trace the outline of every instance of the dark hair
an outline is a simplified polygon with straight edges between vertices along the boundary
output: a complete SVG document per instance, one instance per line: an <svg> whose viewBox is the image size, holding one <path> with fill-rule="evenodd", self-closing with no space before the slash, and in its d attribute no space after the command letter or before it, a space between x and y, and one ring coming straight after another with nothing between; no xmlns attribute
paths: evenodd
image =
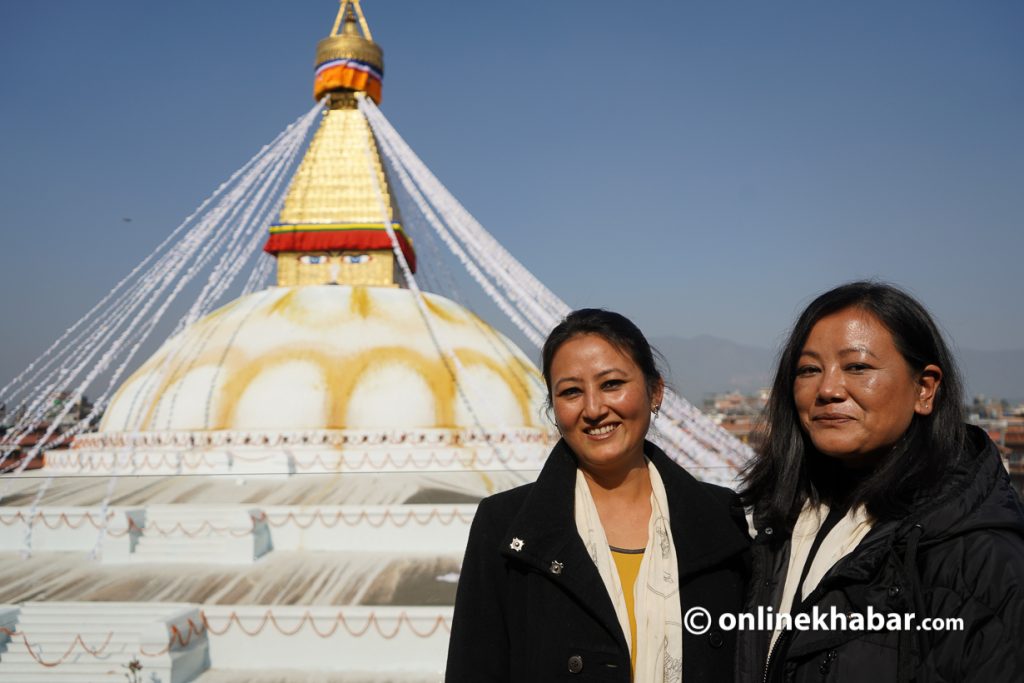
<svg viewBox="0 0 1024 683"><path fill-rule="evenodd" d="M663 380L655 359L655 352L643 334L635 324L623 315L602 309L587 308L570 312L549 334L542 348L542 370L548 392L548 400L549 406L551 401L551 378L550 371L553 358L558 349L565 343L576 336L590 334L598 335L623 352L629 355L640 369L644 377L648 393L653 394Z"/></svg>
<svg viewBox="0 0 1024 683"><path fill-rule="evenodd" d="M937 490L946 471L956 463L966 438L962 384L956 363L933 319L917 300L892 284L861 280L836 287L813 300L798 318L779 356L778 365L763 419L766 431L764 443L745 470L740 494L745 504L754 508L758 522L790 529L807 499L815 504L830 501L829 481L835 473L838 464L819 455L800 424L793 399L793 388L799 357L813 326L822 318L848 308L859 308L874 315L891 334L895 345L912 370L918 373L931 363L941 368L942 378L933 400L934 409L928 416L916 415L893 452L844 496L845 505L863 505L876 520L897 518L909 511L914 498Z"/></svg>

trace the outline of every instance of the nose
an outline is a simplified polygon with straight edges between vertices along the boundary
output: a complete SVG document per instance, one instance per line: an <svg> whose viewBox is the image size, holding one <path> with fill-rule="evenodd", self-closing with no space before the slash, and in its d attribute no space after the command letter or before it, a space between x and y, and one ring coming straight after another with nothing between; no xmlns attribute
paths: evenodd
<svg viewBox="0 0 1024 683"><path fill-rule="evenodd" d="M817 401L821 404L837 402L841 402L846 399L846 393L844 381L844 376L840 368L825 368L821 374L817 392Z"/></svg>
<svg viewBox="0 0 1024 683"><path fill-rule="evenodd" d="M601 392L597 390L588 390L584 392L584 400L582 417L589 422L599 422L605 415L607 411Z"/></svg>

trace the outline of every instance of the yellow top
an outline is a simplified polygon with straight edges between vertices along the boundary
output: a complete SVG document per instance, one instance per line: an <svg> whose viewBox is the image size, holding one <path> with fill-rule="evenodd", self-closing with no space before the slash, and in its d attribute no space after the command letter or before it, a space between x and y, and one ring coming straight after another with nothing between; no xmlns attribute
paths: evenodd
<svg viewBox="0 0 1024 683"><path fill-rule="evenodd" d="M635 672L637 628L635 610L634 587L644 555L644 550L627 550L610 547L612 556L615 563L623 590L630 625L631 661L631 670Z"/></svg>

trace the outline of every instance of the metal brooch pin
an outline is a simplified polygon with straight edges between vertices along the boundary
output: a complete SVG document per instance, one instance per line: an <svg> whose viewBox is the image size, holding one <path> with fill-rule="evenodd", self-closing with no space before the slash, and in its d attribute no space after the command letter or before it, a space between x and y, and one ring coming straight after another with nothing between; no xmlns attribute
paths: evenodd
<svg viewBox="0 0 1024 683"><path fill-rule="evenodd" d="M510 544L510 548L514 551L518 552L522 550L525 544L523 540L517 537L513 538Z"/></svg>
<svg viewBox="0 0 1024 683"><path fill-rule="evenodd" d="M564 567L564 564L556 560L553 560L550 565L550 572L555 575L560 575Z"/></svg>

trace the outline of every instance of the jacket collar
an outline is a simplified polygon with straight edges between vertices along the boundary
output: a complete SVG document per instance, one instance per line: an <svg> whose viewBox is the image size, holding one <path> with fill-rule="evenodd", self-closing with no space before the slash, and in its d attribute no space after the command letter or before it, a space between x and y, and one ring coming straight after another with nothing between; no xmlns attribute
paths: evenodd
<svg viewBox="0 0 1024 683"><path fill-rule="evenodd" d="M904 518L876 524L851 556L856 559L838 564L832 574L838 577L864 581L869 579L890 553L905 554L909 538L915 535L914 544L924 548L976 529L1002 529L1024 535L1024 525L1018 500L1013 491L995 446L983 431L974 426L968 426L968 443L963 455L946 477L945 485L935 494L917 499L914 512Z"/></svg>
<svg viewBox="0 0 1024 683"><path fill-rule="evenodd" d="M967 425L968 439L964 454L957 464L947 476L947 486L932 500L922 504L919 512L902 525L901 530L906 534L906 528L916 524L923 526L924 534L921 543L925 546L978 529L1002 529L1024 536L1024 519L1019 497L1013 492L1011 483L995 445L983 430L973 425Z"/></svg>
<svg viewBox="0 0 1024 683"><path fill-rule="evenodd" d="M574 517L574 491L577 466L576 458L564 440L560 440L553 450L503 540L501 551L505 556L529 565L572 593L613 633L623 638L614 609L597 569L578 534ZM746 550L750 540L730 519L729 505L711 492L651 442L645 442L643 450L662 478L668 499L670 523L677 550L680 581Z"/></svg>

